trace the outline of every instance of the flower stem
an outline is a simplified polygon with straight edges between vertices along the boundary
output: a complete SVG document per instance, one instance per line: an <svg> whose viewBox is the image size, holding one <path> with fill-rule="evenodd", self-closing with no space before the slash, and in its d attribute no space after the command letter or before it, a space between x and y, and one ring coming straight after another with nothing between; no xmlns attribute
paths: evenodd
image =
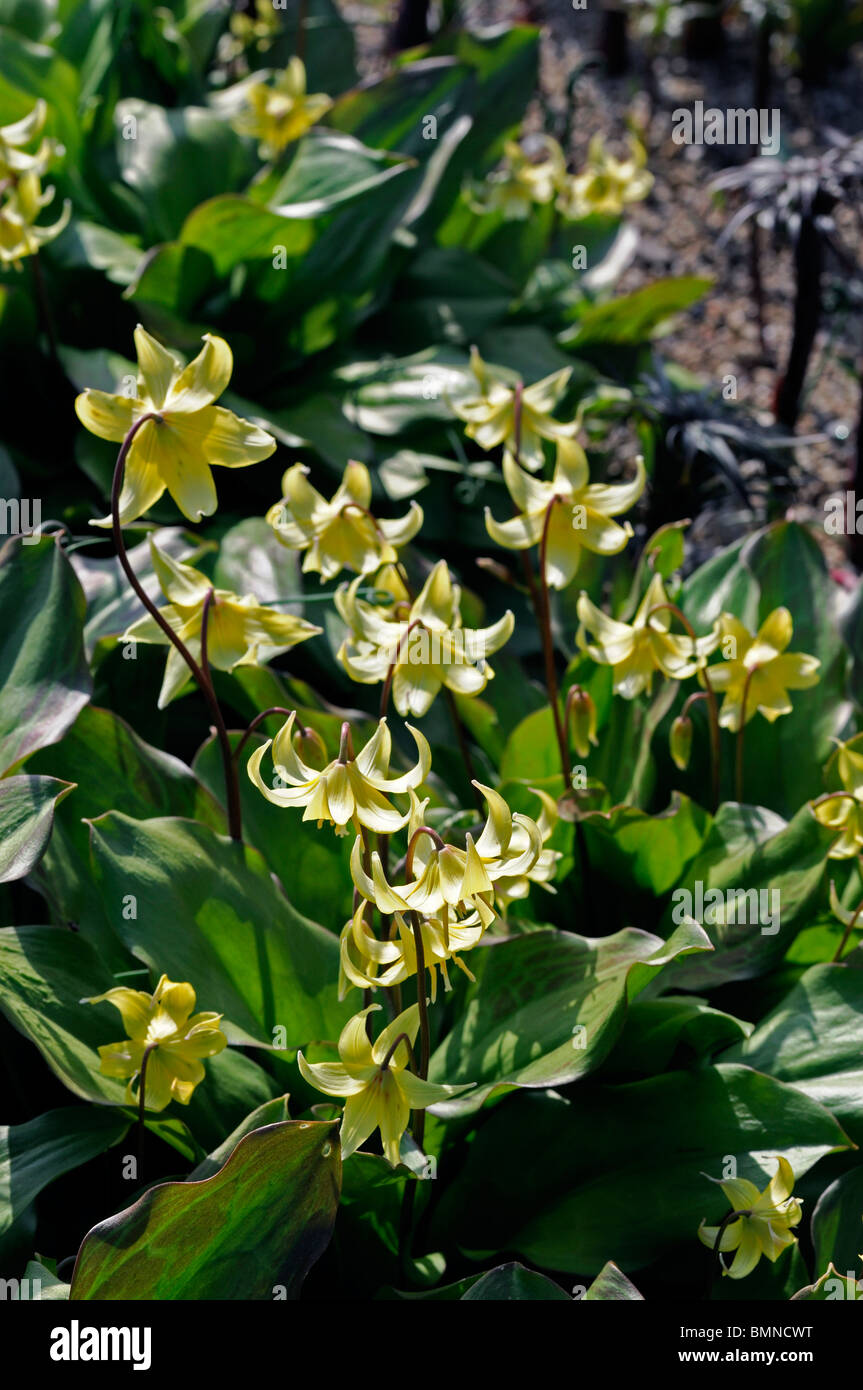
<svg viewBox="0 0 863 1390"><path fill-rule="evenodd" d="M137 1179L141 1181L143 1174L142 1161L143 1139L145 1128L146 1090L146 1074L149 1057L158 1044L154 1042L145 1048L142 1059L139 1083L137 1134Z"/></svg>
<svg viewBox="0 0 863 1390"><path fill-rule="evenodd" d="M265 719L276 714L281 714L289 717L292 711L284 707L270 707L254 717L233 750L233 757L236 761L247 740ZM302 729L298 732L302 733Z"/></svg>
<svg viewBox="0 0 863 1390"><path fill-rule="evenodd" d="M839 963L846 945L863 909L863 902L862 900L846 925L844 932L837 950L833 958L833 963Z"/></svg>
<svg viewBox="0 0 863 1390"><path fill-rule="evenodd" d="M224 720L216 697L209 665L207 644L209 612L214 598L214 591L211 587L205 596L202 613L201 648L201 670L206 682L208 704L219 714L215 726L222 757L225 778L229 825L232 838L239 841L242 837L241 822L241 808L237 764L234 759Z"/></svg>
<svg viewBox="0 0 863 1390"><path fill-rule="evenodd" d="M224 719L214 691L208 670L203 669L145 591L131 565L125 547L120 519L119 505L129 449L139 429L148 421L160 419L156 412L144 414L135 421L126 434L118 454L113 477L111 496L112 532L117 558L130 585L144 607L187 664L207 703L218 735L224 770L229 832L232 839L239 841L242 837L240 804L236 765L233 760ZM205 602L204 627L206 623L207 602Z"/></svg>
<svg viewBox="0 0 863 1390"><path fill-rule="evenodd" d="M539 552L539 589L537 610L536 614L542 640L545 663L546 684L553 717L565 787L570 789L572 778L572 769L567 739L560 710L551 619L550 594L546 574L546 562L549 526L554 506L559 499L553 496L546 510Z"/></svg>
<svg viewBox="0 0 863 1390"><path fill-rule="evenodd" d="M739 727L737 732L736 753L735 782L736 800L742 804L743 800L744 768L744 745L747 703L751 681L759 666L755 665L748 671L742 695Z"/></svg>
<svg viewBox="0 0 863 1390"><path fill-rule="evenodd" d="M711 763L711 809L714 813L718 809L720 797L720 736L718 702L708 672L707 666L701 668L708 703ZM653 606L648 615L648 620L653 613L663 610L667 610L677 617L685 629L693 644L693 658L697 660L697 637L692 625L677 605L668 602Z"/></svg>
<svg viewBox="0 0 863 1390"><path fill-rule="evenodd" d="M420 1056L417 1074L423 1080L427 1079L430 1053L430 1037L426 991L424 949L420 919L416 912L409 912L408 917L415 939L417 971L417 999L420 1023ZM402 1277L406 1279L411 1255L413 1227L413 1213L417 1184L415 1179L410 1179L406 1182L401 1211L399 1233L399 1254ZM422 1151L424 1139L425 1109L419 1109L412 1114L412 1132L417 1145Z"/></svg>
<svg viewBox="0 0 863 1390"><path fill-rule="evenodd" d="M460 716L453 692L448 687L444 686L444 691L452 723L459 747L460 752L472 790L473 796L478 810L482 811L483 807L481 795L474 784L476 780L476 774L464 726Z"/></svg>

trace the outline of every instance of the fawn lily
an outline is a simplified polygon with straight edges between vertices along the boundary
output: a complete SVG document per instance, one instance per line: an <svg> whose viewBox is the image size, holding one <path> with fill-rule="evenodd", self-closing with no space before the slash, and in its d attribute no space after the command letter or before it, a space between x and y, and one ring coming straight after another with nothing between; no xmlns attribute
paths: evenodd
<svg viewBox="0 0 863 1390"><path fill-rule="evenodd" d="M822 825L837 832L838 837L830 849L828 858L851 858L863 851L863 756L851 745L857 742L857 738L839 746L837 761L842 790L826 794L809 803L814 815Z"/></svg>
<svg viewBox="0 0 863 1390"><path fill-rule="evenodd" d="M505 874L495 879L494 884L495 903L504 914L512 902L526 898L532 884L536 883L552 893L556 891L551 883L562 855L560 851L544 847L551 836L559 819L557 802L549 793L537 788L530 788L540 800L542 809L536 824L539 832L542 848L533 865L517 874ZM517 851L528 842L527 831L520 825L515 824L509 846L510 850Z"/></svg>
<svg viewBox="0 0 863 1390"><path fill-rule="evenodd" d="M236 114L233 121L234 129L240 134L255 137L259 142L258 156L266 160L275 160L288 145L298 140L332 107L332 101L325 93L307 94L305 66L299 57L293 55L283 71L277 74L271 86L266 81L267 74L258 74L245 88L246 108Z"/></svg>
<svg viewBox="0 0 863 1390"><path fill-rule="evenodd" d="M507 370L488 366L474 346L471 351L471 368L477 382L477 392L452 403L455 414L466 423L465 433L487 452L502 443L523 466L535 473L542 467L544 460L541 442L542 438L558 441L575 435L577 422L563 424L550 415L566 389L572 369L566 367L529 386L524 386L516 374Z"/></svg>
<svg viewBox="0 0 863 1390"><path fill-rule="evenodd" d="M595 661L613 667L613 690L628 700L651 690L654 673L658 671L669 679L684 680L695 674L720 641L718 625L694 643L688 634L675 634L670 631L672 615L664 605L668 602L660 574L655 574L630 624L611 619L596 607L584 592L578 597L577 612L580 622L576 640L580 649L587 652ZM593 636L593 643L587 639L588 632Z"/></svg>
<svg viewBox="0 0 863 1390"><path fill-rule="evenodd" d="M807 689L818 682L819 659L806 654L786 652L793 633L792 617L787 608L779 607L768 616L754 636L735 616L725 613L720 618L722 650L732 653L722 664L710 668L709 677L713 690L725 694L719 717L720 725L734 732L739 730L745 707L745 724L759 712L771 723L793 709L787 690Z"/></svg>
<svg viewBox="0 0 863 1390"><path fill-rule="evenodd" d="M763 1254L773 1263L784 1250L797 1241L791 1228L800 1222L802 1213L800 1200L791 1196L794 1180L793 1170L787 1159L779 1156L777 1172L762 1193L747 1179L717 1180L730 1205L740 1215L723 1228L718 1248L720 1252L737 1251L729 1268L724 1268L723 1273L734 1279L744 1278L754 1269ZM707 1226L702 1222L698 1232L699 1239L706 1245L714 1249L721 1227Z"/></svg>
<svg viewBox="0 0 863 1390"><path fill-rule="evenodd" d="M119 510L121 524L130 524L155 504L166 489L185 516L194 522L216 510L217 498L211 470L212 466L244 467L269 457L277 447L274 439L261 429L213 403L227 387L233 367L232 351L223 339L205 333L203 350L185 367L139 324L134 335L138 364L136 395L130 396L88 389L78 396L74 405L79 419L93 435L116 442L123 441L133 424L147 414L153 416L138 429L128 453ZM109 527L110 516L91 524Z"/></svg>
<svg viewBox="0 0 863 1390"><path fill-rule="evenodd" d="M372 1004L350 1019L343 1029L338 1042L339 1063L308 1063L300 1051L297 1059L302 1076L315 1088L327 1095L347 1098L341 1128L342 1158L352 1155L379 1128L384 1154L394 1168L399 1162L400 1142L409 1122L411 1111L423 1109L467 1090L470 1086L450 1086L431 1083L415 1075L407 1067L419 1027L419 1006L414 1004L395 1018L372 1044L367 1036L366 1018L382 1006Z"/></svg>
<svg viewBox="0 0 863 1390"><path fill-rule="evenodd" d="M212 581L193 567L178 561L158 547L150 536L149 547L154 569L168 604L161 609L161 614L200 663L205 602L211 594L207 611L207 653L209 665L219 670L231 671L238 666L256 665L319 633L321 629L294 615L281 613L271 607L259 604L254 595L238 596L230 591L213 588ZM190 676L187 664L152 616L146 615L127 628L123 639L170 646L158 704L159 709L165 708L183 687Z"/></svg>
<svg viewBox="0 0 863 1390"><path fill-rule="evenodd" d="M583 170L569 180L556 205L566 219L579 220L591 215L618 216L627 204L643 200L649 193L654 181L652 176L646 169L646 152L641 142L629 134L630 159L620 161L606 151L602 135L595 135L590 142L587 161Z"/></svg>
<svg viewBox="0 0 863 1390"><path fill-rule="evenodd" d="M514 618L510 610L492 626L480 629L464 629L460 614L460 587L453 583L445 562L439 561L427 578L418 596L400 617L391 617L355 594L356 590L344 585L336 595L336 607L353 633L341 645L337 656L353 680L366 684L391 682L394 704L400 715L420 717L426 713L442 686L463 695L479 694L494 674L486 659L504 645L513 631Z"/></svg>
<svg viewBox="0 0 863 1390"><path fill-rule="evenodd" d="M329 502L307 481L308 468L299 463L287 470L282 478L283 500L269 509L266 519L281 542L289 548L305 552L302 570L319 572L322 581L332 578L345 567L363 576L397 560L397 549L413 538L422 526L423 512L416 502L411 502L409 512L402 519L378 520L370 513L372 487L368 469L361 463L352 460L346 466L341 483Z"/></svg>
<svg viewBox="0 0 863 1390"><path fill-rule="evenodd" d="M399 911L393 914L394 933L386 940L378 940L366 921L367 901L362 901L341 934L340 955L339 998L343 998L352 985L362 989L388 988L400 983L417 973L416 940L412 926ZM439 966L446 990L451 988L446 964L451 959L473 980L472 975L458 953L472 948L481 939L485 929L477 912L447 924L446 938L441 922L435 917L418 917L423 946L424 964L430 975L431 999L435 1003L437 991L437 970Z"/></svg>
<svg viewBox="0 0 863 1390"><path fill-rule="evenodd" d="M636 459L636 477L623 485L590 484L587 457L576 440L558 440L556 467L550 482L526 474L508 451L504 456L503 467L504 480L519 514L510 520L497 522L486 507L485 520L489 536L502 547L521 550L539 544L545 534L545 567L547 583L556 590L566 587L575 575L583 548L595 553L607 555L616 554L624 548L633 533L629 523L621 525L611 518L633 507L645 488L646 474L642 458Z"/></svg>
<svg viewBox="0 0 863 1390"><path fill-rule="evenodd" d="M401 815L388 800L389 796L406 792L420 785L427 777L431 763L431 751L425 738L419 730L407 725L417 747L418 760L410 771L399 777L389 777L392 739L385 719L381 719L374 734L355 757L351 747L349 725L343 725L342 745L338 757L321 770L308 767L298 755L293 742L296 712L292 712L272 743L273 763L281 786L268 787L261 775L261 763L270 745L269 741L253 752L248 762L248 776L266 798L278 806L304 808L303 820L332 823L338 835L345 834L348 826L361 826L384 835L401 829L408 822L409 812Z"/></svg>
<svg viewBox="0 0 863 1390"><path fill-rule="evenodd" d="M566 175L565 157L559 143L547 135L537 138L535 142L536 154L544 154L543 158L535 159L515 141L507 141L504 145L504 156L501 168L490 174L483 184L469 184L465 186L465 197L471 209L479 214L499 212L505 220L527 220L535 206L548 204L553 200Z"/></svg>
<svg viewBox="0 0 863 1390"><path fill-rule="evenodd" d="M0 180L19 175L34 169L41 175L51 159L64 153L62 146L52 138L44 138L36 152L29 153L23 148L41 134L47 117L47 107L45 101L40 98L30 112L19 120L0 127Z"/></svg>
<svg viewBox="0 0 863 1390"><path fill-rule="evenodd" d="M0 264L10 264L19 269L23 259L38 252L42 246L56 238L65 229L71 214L71 203L66 199L59 220L47 226L36 226L36 220L43 208L52 201L54 194L53 186L42 191L40 166L34 166L12 177L12 186L0 204Z"/></svg>
<svg viewBox="0 0 863 1390"><path fill-rule="evenodd" d="M193 1013L196 1001L195 989L188 983L173 982L162 975L152 995L125 987L116 987L81 1002L111 1002L120 1012L127 1037L120 1042L99 1047L100 1069L104 1075L128 1080L126 1101L136 1101L141 1093L134 1090L135 1079L145 1075L145 1109L162 1111L172 1099L188 1105L195 1088L206 1076L202 1059L220 1053L228 1043L219 1026L222 1015L211 1012Z"/></svg>

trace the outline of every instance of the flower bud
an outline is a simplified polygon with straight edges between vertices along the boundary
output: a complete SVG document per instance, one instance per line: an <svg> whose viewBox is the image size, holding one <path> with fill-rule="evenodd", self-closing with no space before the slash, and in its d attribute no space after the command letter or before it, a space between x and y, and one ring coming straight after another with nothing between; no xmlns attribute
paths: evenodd
<svg viewBox="0 0 863 1390"><path fill-rule="evenodd" d="M294 747L299 757L309 766L315 769L323 768L328 762L327 750L323 740L319 733L311 727L301 727L294 739Z"/></svg>
<svg viewBox="0 0 863 1390"><path fill-rule="evenodd" d="M687 715L681 714L673 721L670 733L670 751L672 759L679 770L683 771L688 767L691 751L693 728L691 718Z"/></svg>
<svg viewBox="0 0 863 1390"><path fill-rule="evenodd" d="M596 730L596 708L593 700L589 693L579 686L573 686L567 695L567 713L571 719L574 744L579 757L583 758L587 756L591 745L597 745Z"/></svg>

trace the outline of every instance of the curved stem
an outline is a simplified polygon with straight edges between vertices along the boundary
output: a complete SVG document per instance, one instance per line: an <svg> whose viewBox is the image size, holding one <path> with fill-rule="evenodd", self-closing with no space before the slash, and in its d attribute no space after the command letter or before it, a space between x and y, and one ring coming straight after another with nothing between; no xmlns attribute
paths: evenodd
<svg viewBox="0 0 863 1390"><path fill-rule="evenodd" d="M411 1046L409 1037L407 1033L400 1032L388 1050L381 1065L381 1071L386 1071L395 1052L400 1043L404 1042L407 1048L410 1065L414 1066L413 1052Z"/></svg>
<svg viewBox="0 0 863 1390"><path fill-rule="evenodd" d="M833 963L839 963L846 945L863 909L863 900L862 900L849 920L846 926L838 948L833 958Z"/></svg>
<svg viewBox="0 0 863 1390"><path fill-rule="evenodd" d="M282 714L289 717L292 712L284 707L270 707L253 718L233 751L232 757L236 760L247 740L265 719L275 714ZM303 732L302 728L299 732Z"/></svg>
<svg viewBox="0 0 863 1390"><path fill-rule="evenodd" d="M701 670L708 702L711 760L711 809L715 812L718 808L720 797L720 733L718 703L706 664ZM692 625L677 605L667 602L653 606L647 616L648 621L653 613L666 609L677 616L693 643L693 657L697 660L697 637ZM690 697L685 709L694 697Z"/></svg>
<svg viewBox="0 0 863 1390"><path fill-rule="evenodd" d="M417 912L409 912L408 917L415 939L417 973L417 999L420 1023L420 1057L417 1075L423 1080L427 1079L430 1053L430 1036L426 990L424 948L420 919ZM416 1180L409 1180L405 1187L400 1220L399 1239L400 1261L403 1277L407 1275L412 1243L413 1213L417 1185ZM417 1145L422 1151L424 1140L425 1109L420 1109L412 1112L412 1132Z"/></svg>
<svg viewBox="0 0 863 1390"><path fill-rule="evenodd" d="M413 871L413 855L415 844L419 837L425 834L433 840L438 851L445 849L445 843L441 837L432 827L421 825L412 835L409 842L405 858L405 876L409 879Z"/></svg>
<svg viewBox="0 0 863 1390"><path fill-rule="evenodd" d="M202 613L201 648L201 670L206 683L205 693L212 710L219 712L215 727L222 757L225 779L229 828L231 837L238 841L242 839L241 822L241 808L237 770L225 724L214 690L208 657L208 631L209 613L215 594L212 587L205 596Z"/></svg>
<svg viewBox="0 0 863 1390"><path fill-rule="evenodd" d="M735 790L737 802L742 804L743 798L744 745L747 703L751 681L755 673L759 669L756 664L748 672L744 686L741 703L740 722L737 734L735 780Z"/></svg>
<svg viewBox="0 0 863 1390"><path fill-rule="evenodd" d="M142 1151L145 1126L146 1094L146 1074L149 1057L158 1044L153 1043L145 1048L142 1058L139 1083L137 1134L137 1177L139 1181L142 1177Z"/></svg>
<svg viewBox="0 0 863 1390"><path fill-rule="evenodd" d="M143 415L131 426L124 439L118 454L113 477L111 495L112 533L117 558L130 585L144 607L170 642L183 658L206 700L218 735L224 770L229 832L232 839L239 841L241 837L241 818L236 766L233 760L224 720L209 675L196 660L157 606L146 593L131 565L125 547L120 519L119 505L129 449L140 428L149 421L161 419L155 411Z"/></svg>
<svg viewBox="0 0 863 1390"><path fill-rule="evenodd" d="M567 739L560 710L551 620L550 596L546 573L546 561L549 526L554 506L560 499L556 496L551 499L546 509L539 551L539 609L537 613L544 653L546 682L554 723L565 787L570 789L572 778L572 769Z"/></svg>

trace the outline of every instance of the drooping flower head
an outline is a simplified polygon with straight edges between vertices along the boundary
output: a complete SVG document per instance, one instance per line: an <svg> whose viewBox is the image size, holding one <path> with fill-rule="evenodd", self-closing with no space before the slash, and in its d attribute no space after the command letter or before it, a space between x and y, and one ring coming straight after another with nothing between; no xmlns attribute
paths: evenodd
<svg viewBox="0 0 863 1390"><path fill-rule="evenodd" d="M53 158L61 156L64 152L63 147L52 137L43 138L36 152L28 152L25 147L41 134L47 118L47 104L40 98L29 113L18 120L0 128L0 180L12 179L23 173L34 169L41 174Z"/></svg>
<svg viewBox="0 0 863 1390"><path fill-rule="evenodd" d="M569 180L561 192L557 205L564 218L579 220L594 214L617 217L627 204L643 200L649 193L654 181L653 177L646 168L646 152L642 143L632 133L628 137L630 157L619 161L606 150L603 137L597 133L590 142L587 161L583 169Z"/></svg>
<svg viewBox="0 0 863 1390"><path fill-rule="evenodd" d="M331 98L324 93L308 94L305 67L300 57L292 56L284 70L276 74L272 82L267 81L271 73L261 72L245 86L246 108L235 115L233 123L238 133L259 139L259 156L266 161L276 159L287 146L301 138L333 105Z"/></svg>
<svg viewBox="0 0 863 1390"><path fill-rule="evenodd" d="M427 578L420 593L401 616L392 616L358 596L356 585L341 587L336 596L336 607L352 633L339 648L338 657L352 679L364 684L391 682L394 705L401 715L419 717L426 713L442 686L464 695L477 695L494 675L487 658L502 647L513 631L514 617L510 611L489 628L465 629L461 623L459 586L453 583L445 561L439 561Z"/></svg>
<svg viewBox="0 0 863 1390"><path fill-rule="evenodd" d="M88 431L112 442L122 442L133 425L146 415L153 416L138 428L128 452L120 504L120 524L131 524L157 502L166 489L185 516L194 522L216 510L217 498L211 467L245 467L271 456L277 443L268 433L214 403L228 386L233 366L232 351L223 339L205 333L203 350L184 368L177 358L139 325L134 334L138 363L137 387L135 395L112 394L89 388L77 397L74 409ZM110 526L110 516L92 524Z"/></svg>
<svg viewBox="0 0 863 1390"><path fill-rule="evenodd" d="M558 142L548 135L533 137L533 146L529 151L514 140L505 142L501 165L481 183L471 182L465 185L465 196L470 207L479 214L498 212L507 220L525 220L530 217L535 207L550 204L566 180L566 163L564 154Z"/></svg>
<svg viewBox="0 0 863 1390"><path fill-rule="evenodd" d="M503 914L512 903L526 898L533 883L552 893L556 891L552 882L562 856L561 851L545 847L560 819L556 800L548 793L538 788L530 788L541 802L541 813L536 821L542 847L535 861L531 866L516 873L506 873L494 878L494 902ZM510 852L516 855L530 844L530 837L525 827L515 822L508 848Z"/></svg>
<svg viewBox="0 0 863 1390"><path fill-rule="evenodd" d="M227 1037L219 1027L222 1015L211 1012L194 1013L197 995L191 984L174 982L162 975L152 995L125 987L116 987L82 1002L94 1003L109 1002L119 1010L127 1036L123 1041L99 1047L101 1073L128 1081L126 1101L138 1102L135 1083L140 1077L146 1061L144 1106L147 1110L162 1111L172 1099L189 1105L195 1087L205 1078L203 1059L215 1055L227 1047Z"/></svg>
<svg viewBox="0 0 863 1390"><path fill-rule="evenodd" d="M299 463L287 470L282 478L283 499L268 510L266 519L281 542L289 548L305 552L302 570L318 572L323 580L329 580L346 567L363 576L397 560L397 551L414 537L422 525L423 513L417 502L412 502L406 516L392 520L377 520L370 511L372 490L368 469L361 463L352 460L347 465L340 485L330 500L326 500L307 480L308 469Z"/></svg>
<svg viewBox="0 0 863 1390"><path fill-rule="evenodd" d="M418 761L411 770L400 776L388 775L393 741L385 719L381 719L375 733L357 755L353 755L349 726L345 724L339 756L320 771L308 767L299 756L294 744L296 713L292 712L272 743L272 760L279 782L279 786L268 786L261 775L261 765L270 745L268 741L249 757L248 774L253 783L269 801L281 807L304 808L303 820L332 823L338 834L345 834L349 824L358 830L360 826L382 834L394 833L407 823L411 812L400 813L389 800L391 796L406 793L421 785L427 776L431 765L431 752L427 741L419 730L407 725L417 747Z"/></svg>
<svg viewBox="0 0 863 1390"><path fill-rule="evenodd" d="M519 515L502 522L495 521L487 507L485 513L486 527L491 538L502 547L520 550L541 544L545 536L546 580L550 587L560 589L568 586L577 571L582 549L605 555L616 554L624 548L633 533L629 523L621 525L611 518L633 507L645 488L646 476L642 458L636 459L636 477L630 482L622 485L590 484L587 456L575 440L558 440L555 472L550 482L526 474L508 451L504 456L503 467L504 480Z"/></svg>
<svg viewBox="0 0 863 1390"><path fill-rule="evenodd" d="M723 1273L734 1279L744 1278L754 1269L763 1254L772 1262L797 1239L791 1228L800 1222L802 1214L801 1200L791 1197L795 1176L787 1159L779 1155L777 1172L762 1193L747 1179L737 1178L718 1181L732 1209L741 1214L725 1226L719 1244L719 1253L737 1251L730 1267L723 1267ZM702 1220L698 1233L701 1242L713 1249L720 1231L720 1226L706 1226Z"/></svg>
<svg viewBox="0 0 863 1390"><path fill-rule="evenodd" d="M793 634L793 620L787 608L779 607L768 616L754 636L737 618L725 613L720 617L721 651L729 653L723 663L709 668L708 676L713 690L725 693L719 718L720 725L734 732L758 713L771 722L793 710L788 691L810 688L818 682L819 659L806 654L786 651Z"/></svg>
<svg viewBox="0 0 863 1390"><path fill-rule="evenodd" d="M845 743L841 743L828 764L828 771L834 762L842 789L816 798L810 805L814 815L821 824L837 833L837 838L831 847L828 858L853 858L863 850L863 756L856 746L860 741L860 735Z"/></svg>
<svg viewBox="0 0 863 1390"><path fill-rule="evenodd" d="M309 1063L300 1051L297 1061L302 1075L310 1084L327 1095L347 1098L341 1128L341 1150L345 1159L354 1153L376 1129L380 1130L384 1155L392 1166L398 1165L401 1138L407 1128L412 1110L420 1110L461 1093L471 1087L434 1084L415 1075L409 1068L419 1025L419 1008L415 1003L394 1019L381 1033L376 1042L370 1042L366 1029L366 1018L382 1006L372 1003L345 1024L338 1042L339 1063Z"/></svg>
<svg viewBox="0 0 863 1390"><path fill-rule="evenodd" d="M339 996L342 1000L351 987L363 989L390 988L417 974L418 958L414 925L402 912L392 913L390 933L384 940L376 937L368 921L369 902L362 899L351 919L345 925L340 940ZM431 916L415 917L422 939L424 966L429 975L432 1003L436 1001L438 968L447 991L451 988L447 965L451 960L473 981L474 977L460 956L481 941L485 928L478 912L474 912L465 917L448 921L446 931L439 917Z"/></svg>
<svg viewBox="0 0 863 1390"><path fill-rule="evenodd" d="M209 664L217 670L231 671L238 666L257 665L320 633L321 629L297 616L263 605L251 593L241 597L229 591L213 588L212 581L203 573L161 551L150 536L149 545L153 566L163 593L169 602L160 612L197 661L201 660L204 607L210 594L207 610L207 654ZM165 672L158 703L164 709L187 682L190 673L185 661L152 616L146 615L127 628L124 639L169 646Z"/></svg>
<svg viewBox="0 0 863 1390"><path fill-rule="evenodd" d="M507 369L488 366L474 346L471 351L471 368L477 383L476 393L452 402L455 413L466 425L465 434L487 452L502 444L522 466L534 472L543 466L542 438L557 441L573 437L578 427L575 421L564 423L553 418L552 412L565 392L572 370L568 366L528 386L524 386L517 374Z"/></svg>
<svg viewBox="0 0 863 1390"><path fill-rule="evenodd" d="M577 610L580 623L576 638L578 646L597 662L613 667L613 690L628 700L651 690L654 673L659 672L669 679L684 680L694 675L706 662L707 656L717 648L720 638L718 625L694 642L689 635L670 632L672 618L661 575L655 574L630 624L610 618L594 605L584 592L578 597Z"/></svg>
<svg viewBox="0 0 863 1390"><path fill-rule="evenodd" d="M37 220L44 208L50 204L54 196L54 187L42 188L42 180L51 162L64 153L62 146L52 138L43 138L35 152L29 152L25 147L41 133L47 116L47 104L40 99L29 114L17 121L0 128L0 265L11 265L19 270L24 259L39 252L41 247L56 238L65 229L71 214L71 203L66 199L58 219L50 225L38 225Z"/></svg>

